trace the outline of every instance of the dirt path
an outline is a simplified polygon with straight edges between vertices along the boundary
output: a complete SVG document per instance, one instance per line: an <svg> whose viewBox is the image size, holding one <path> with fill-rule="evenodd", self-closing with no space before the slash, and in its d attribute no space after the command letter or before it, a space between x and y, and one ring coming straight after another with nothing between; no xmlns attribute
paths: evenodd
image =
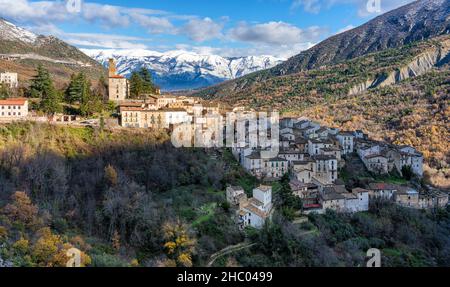
<svg viewBox="0 0 450 287"><path fill-rule="evenodd" d="M229 246L217 252L212 255L207 263L206 267L211 267L218 258L219 260L219 258L232 253L238 251L245 249L250 248L256 245L256 243L248 243L244 242L236 245L230 246Z"/></svg>

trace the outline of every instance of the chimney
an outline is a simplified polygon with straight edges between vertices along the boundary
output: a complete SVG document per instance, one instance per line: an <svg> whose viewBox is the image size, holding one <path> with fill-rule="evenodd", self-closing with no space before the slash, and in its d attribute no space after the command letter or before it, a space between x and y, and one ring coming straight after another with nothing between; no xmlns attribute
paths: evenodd
<svg viewBox="0 0 450 287"><path fill-rule="evenodd" d="M112 77L116 75L116 64L114 59L112 58L110 58L109 61L109 77Z"/></svg>

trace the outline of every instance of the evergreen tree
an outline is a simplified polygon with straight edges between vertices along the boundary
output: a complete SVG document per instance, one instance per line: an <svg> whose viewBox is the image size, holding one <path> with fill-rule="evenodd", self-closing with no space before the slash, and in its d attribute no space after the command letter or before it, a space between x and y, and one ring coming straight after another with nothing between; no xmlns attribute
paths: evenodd
<svg viewBox="0 0 450 287"><path fill-rule="evenodd" d="M108 83L106 80L106 79L103 74L102 74L99 79L98 83L95 89L95 93L99 94L103 100L104 99L107 100L108 98Z"/></svg>
<svg viewBox="0 0 450 287"><path fill-rule="evenodd" d="M54 88L52 83L52 85L48 88L48 90L43 92L40 105L40 109L47 114L53 114L58 113L62 111L61 102L61 98L62 98L59 92Z"/></svg>
<svg viewBox="0 0 450 287"><path fill-rule="evenodd" d="M143 67L142 67L139 73L143 81L143 88L146 93L151 93L155 91L155 90L151 74L149 70L147 68Z"/></svg>
<svg viewBox="0 0 450 287"><path fill-rule="evenodd" d="M81 73L79 74L74 74L71 76L71 80L66 90L66 101L71 104L82 101L81 100L82 88L82 83L81 81L82 75Z"/></svg>
<svg viewBox="0 0 450 287"><path fill-rule="evenodd" d="M286 174L282 177L281 182L281 188L278 195L279 197L279 201L278 203L281 208L281 212L286 219L290 220L294 220L296 212L302 209L302 203L301 199L294 195L291 188L289 184L290 180L288 174Z"/></svg>
<svg viewBox="0 0 450 287"><path fill-rule="evenodd" d="M143 80L139 73L135 72L133 72L130 79L130 97L133 98L139 98L142 93L143 95L144 91L144 85Z"/></svg>
<svg viewBox="0 0 450 287"><path fill-rule="evenodd" d="M0 99L5 99L10 97L11 93L10 89L5 85L0 84Z"/></svg>
<svg viewBox="0 0 450 287"><path fill-rule="evenodd" d="M40 105L40 109L44 112L48 114L53 114L61 111L61 106L60 104L61 100L61 96L54 86L49 73L42 65L39 65L37 69L37 75L33 78L32 83L30 89L30 96L41 99Z"/></svg>
<svg viewBox="0 0 450 287"><path fill-rule="evenodd" d="M139 98L144 94L151 94L156 92L156 88L154 84L153 83L152 77L150 72L147 68L143 67L142 67L140 71L136 72L136 71L132 73L130 80L130 96L133 98Z"/></svg>
<svg viewBox="0 0 450 287"><path fill-rule="evenodd" d="M36 98L41 98L42 100L44 93L45 93L52 89L53 85L49 72L40 64L37 68L36 73L37 71L37 75L32 79L32 82L30 88L30 93L31 97Z"/></svg>
<svg viewBox="0 0 450 287"><path fill-rule="evenodd" d="M79 73L80 96L79 94L80 100L80 111L81 115L85 116L90 115L94 112L92 112L92 107L90 107L91 101L92 100L91 85L90 81L87 79L83 73Z"/></svg>

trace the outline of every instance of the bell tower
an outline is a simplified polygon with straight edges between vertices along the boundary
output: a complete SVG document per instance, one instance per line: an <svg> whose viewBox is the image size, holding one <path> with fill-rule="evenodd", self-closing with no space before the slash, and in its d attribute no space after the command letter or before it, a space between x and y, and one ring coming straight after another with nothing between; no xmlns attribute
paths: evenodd
<svg viewBox="0 0 450 287"><path fill-rule="evenodd" d="M112 58L110 58L109 61L109 77L112 77L116 75L116 63L114 59Z"/></svg>

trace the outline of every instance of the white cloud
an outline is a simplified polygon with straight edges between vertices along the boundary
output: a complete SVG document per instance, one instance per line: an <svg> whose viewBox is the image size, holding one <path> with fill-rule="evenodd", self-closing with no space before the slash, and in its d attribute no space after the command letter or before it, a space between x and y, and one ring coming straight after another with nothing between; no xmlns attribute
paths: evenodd
<svg viewBox="0 0 450 287"><path fill-rule="evenodd" d="M300 7L304 7L302 8L307 12L315 14L319 13L321 9L320 0L295 0L292 2L291 9L296 9Z"/></svg>
<svg viewBox="0 0 450 287"><path fill-rule="evenodd" d="M109 28L123 27L128 25L133 22L146 28L151 33L162 33L173 27L168 18L176 16L164 11L158 10L135 8L131 8L87 2L82 2L80 13L74 13L67 9L65 1L39 1L17 0L0 0L0 16L20 23L25 23L38 25L67 21L83 20L95 23L100 23Z"/></svg>
<svg viewBox="0 0 450 287"><path fill-rule="evenodd" d="M170 33L174 28L173 24L166 18L162 17L149 16L142 14L136 13L132 13L131 16L137 23L146 29L149 33L154 34L166 33Z"/></svg>
<svg viewBox="0 0 450 287"><path fill-rule="evenodd" d="M179 34L184 34L192 40L201 42L212 39L220 37L222 35L223 23L218 23L207 17L202 19L192 19L182 27L178 31Z"/></svg>
<svg viewBox="0 0 450 287"><path fill-rule="evenodd" d="M267 22L269 23L257 24L251 26L246 23L241 23L236 27L229 31L229 35L232 39L245 42L256 43L260 43L273 45L294 44L316 41L325 35L326 30L317 26L313 26L306 29L302 29L290 24L282 22Z"/></svg>
<svg viewBox="0 0 450 287"><path fill-rule="evenodd" d="M121 7L109 5L105 5L93 3L84 3L82 7L81 12L83 19L93 22L97 21L109 26L113 28L117 26L125 26L129 25L130 21L130 17L128 15L124 15L121 10Z"/></svg>
<svg viewBox="0 0 450 287"><path fill-rule="evenodd" d="M226 56L257 55L269 54L281 57L291 56L309 47L324 37L327 31L319 27L300 28L285 22L271 22L259 24L251 24L243 22L224 32L225 23L230 20L225 16L219 19L203 18L193 15L179 15L165 11L140 8L123 7L83 1L80 12L76 13L68 11L65 0L48 1L14 0L0 0L0 16L17 23L22 26L31 26L33 31L42 34L57 36L73 45L89 47L127 49L132 48L140 49L147 48L146 39L116 35L81 33L66 33L58 28L57 24L67 22L87 21L91 23L98 23L112 31L116 28L136 25L141 27L151 34L169 34L184 35L193 41L202 42L214 39L221 39L225 48L197 47L190 47L204 52L213 51ZM302 0L302 6L314 12L316 2L326 0ZM244 42L245 47L237 48L226 47L226 43L237 41ZM152 42L152 47L159 44Z"/></svg>
<svg viewBox="0 0 450 287"><path fill-rule="evenodd" d="M150 39L145 38L111 34L93 33L67 33L52 24L43 24L38 26L29 26L26 28L38 34L57 36L71 45L89 47L119 49L145 49L149 47L141 42L145 42L150 41Z"/></svg>
<svg viewBox="0 0 450 287"><path fill-rule="evenodd" d="M304 11L315 14L319 13L323 8L327 9L339 5L353 5L357 8L357 12L360 17L365 17L377 15L386 12L415 1L416 0L293 0L292 2L291 9L295 9L303 7ZM374 2L372 1L380 1L380 11L376 11L367 7Z"/></svg>
<svg viewBox="0 0 450 287"><path fill-rule="evenodd" d="M52 2L46 1L32 2L25 0L0 0L0 16L18 21L34 21L38 22L61 21L69 17L65 4L61 2Z"/></svg>
<svg viewBox="0 0 450 287"><path fill-rule="evenodd" d="M148 47L144 44L126 41L119 39L109 38L111 39L105 38L94 38L96 37L88 38L79 38L75 36L65 38L65 41L72 45L79 46L95 48L119 49L147 49Z"/></svg>

